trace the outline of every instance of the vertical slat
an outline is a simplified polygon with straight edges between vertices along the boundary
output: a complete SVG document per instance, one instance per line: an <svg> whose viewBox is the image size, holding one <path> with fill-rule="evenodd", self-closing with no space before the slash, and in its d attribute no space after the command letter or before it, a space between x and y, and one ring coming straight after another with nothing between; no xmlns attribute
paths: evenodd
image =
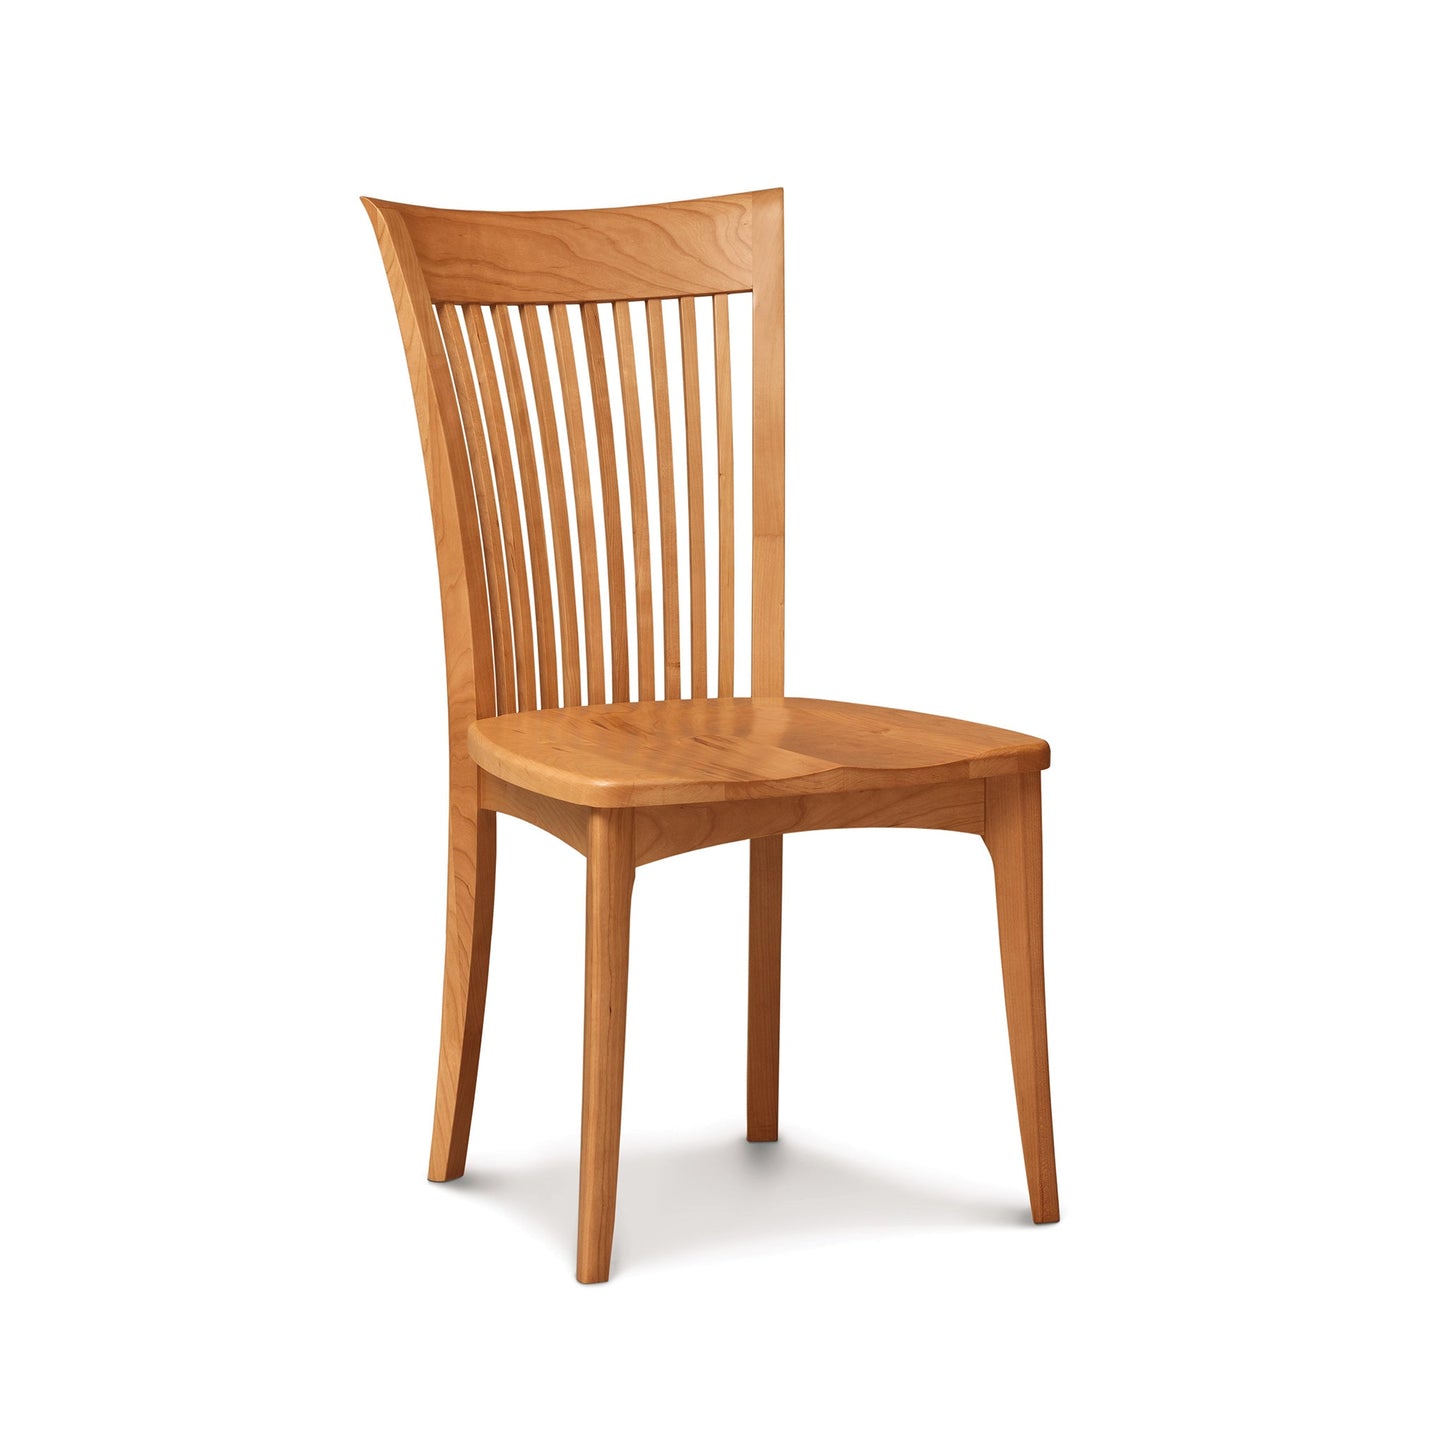
<svg viewBox="0 0 1445 1445"><path fill-rule="evenodd" d="M600 590L590 474L579 385L571 327L565 303L549 305L549 309L561 383L576 513L583 600L583 625L587 672L586 700L589 704L606 702L603 653Z"/></svg>
<svg viewBox="0 0 1445 1445"><path fill-rule="evenodd" d="M695 302L692 296L678 299L682 352L687 479L689 550L689 605L691 696L697 698L707 696L707 647L706 562L699 364Z"/></svg>
<svg viewBox="0 0 1445 1445"><path fill-rule="evenodd" d="M504 563L502 559L495 493L484 428L457 310L451 305L439 305L436 309L460 407L480 517L485 576L492 623L492 645L497 711L502 714L516 711L515 667Z"/></svg>
<svg viewBox="0 0 1445 1445"><path fill-rule="evenodd" d="M540 489L529 411L508 307L500 305L490 307L500 353L518 462L531 570L541 708L555 708L558 704L555 626L550 571Z"/></svg>
<svg viewBox="0 0 1445 1445"><path fill-rule="evenodd" d="M656 439L663 597L664 673L664 698L671 699L681 698L679 586L676 512L668 381L661 301L650 298L646 304Z"/></svg>
<svg viewBox="0 0 1445 1445"><path fill-rule="evenodd" d="M656 660L652 605L652 569L646 487L646 472L630 308L628 302L617 302L613 304L614 324L619 363L632 519L638 647L638 700L650 701L656 698Z"/></svg>
<svg viewBox="0 0 1445 1445"><path fill-rule="evenodd" d="M596 429L606 548L611 647L612 702L630 699L625 573L615 443L598 308L594 302L582 305L583 328Z"/></svg>
<svg viewBox="0 0 1445 1445"><path fill-rule="evenodd" d="M718 605L718 696L731 697L734 691L735 619L734 457L733 450L731 366L728 295L715 295L713 299L715 381L718 467L719 563Z"/></svg>
<svg viewBox="0 0 1445 1445"><path fill-rule="evenodd" d="M553 546L561 641L562 698L565 706L573 706L581 703L581 681L574 574L568 512L552 388L537 310L533 304L520 307L521 322L542 446Z"/></svg>
<svg viewBox="0 0 1445 1445"><path fill-rule="evenodd" d="M480 307L470 304L464 309L481 395L498 494L500 520L506 558L517 678L517 709L526 711L537 707L537 698L531 609L517 492L494 360Z"/></svg>
<svg viewBox="0 0 1445 1445"><path fill-rule="evenodd" d="M784 351L783 199L781 190L753 193L753 440L752 697L783 696L784 683Z"/></svg>

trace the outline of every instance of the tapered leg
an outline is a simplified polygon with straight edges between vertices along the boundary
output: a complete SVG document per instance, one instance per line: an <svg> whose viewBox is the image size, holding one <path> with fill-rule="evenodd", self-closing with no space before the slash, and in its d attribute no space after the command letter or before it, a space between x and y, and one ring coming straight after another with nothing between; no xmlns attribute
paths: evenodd
<svg viewBox="0 0 1445 1445"><path fill-rule="evenodd" d="M583 1283L603 1282L609 1278L614 1223L619 1153L625 1036L631 900L634 875L633 814L629 809L594 809L590 815L587 873L583 1094L578 1224L577 1279Z"/></svg>
<svg viewBox="0 0 1445 1445"><path fill-rule="evenodd" d="M750 899L747 1092L747 1140L754 1142L772 1142L778 1139L778 1107L780 1027L780 975L783 837L775 836L750 841Z"/></svg>
<svg viewBox="0 0 1445 1445"><path fill-rule="evenodd" d="M464 1171L475 1094L487 984L495 889L496 813L479 812L475 765L470 765L470 779L464 766L454 762L450 820L447 922L441 1036L433 1133L428 1178L437 1182L459 1178Z"/></svg>
<svg viewBox="0 0 1445 1445"><path fill-rule="evenodd" d="M1018 1115L1033 1219L1035 1223L1057 1222L1059 1215L1051 1110L1044 987L1041 804L1040 774L1036 771L987 779L984 836L994 863L1004 991Z"/></svg>

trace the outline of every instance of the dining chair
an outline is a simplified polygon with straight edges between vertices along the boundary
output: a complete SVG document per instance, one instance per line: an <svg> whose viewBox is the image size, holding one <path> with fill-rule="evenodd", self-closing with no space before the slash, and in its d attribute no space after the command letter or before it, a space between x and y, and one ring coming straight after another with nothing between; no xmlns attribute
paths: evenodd
<svg viewBox="0 0 1445 1445"><path fill-rule="evenodd" d="M1040 778L1049 745L1017 732L915 712L787 696L784 687L784 193L775 189L667 204L610 209L517 213L436 209L363 198L380 245L403 340L421 437L440 575L450 738L449 860L441 1042L429 1178L452 1181L464 1172L478 1070L495 892L496 814L538 825L586 856L585 990L577 1279L588 1284L609 1278L619 1154L632 888L636 867L701 848L750 839L746 1138L777 1140L783 834L824 828L911 827L980 834L993 860L1008 1035L1032 1219L1058 1220L1043 979Z"/></svg>

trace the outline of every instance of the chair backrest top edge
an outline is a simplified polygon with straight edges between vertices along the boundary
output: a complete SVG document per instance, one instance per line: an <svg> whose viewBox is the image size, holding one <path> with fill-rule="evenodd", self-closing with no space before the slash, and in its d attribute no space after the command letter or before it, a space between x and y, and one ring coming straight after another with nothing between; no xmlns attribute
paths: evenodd
<svg viewBox="0 0 1445 1445"><path fill-rule="evenodd" d="M677 296L732 293L753 290L753 211L758 202L781 203L781 188L678 201L576 210L496 211L429 207L368 197L360 199L378 222L401 223L409 235L432 301L466 304L532 304L637 300Z"/></svg>
<svg viewBox="0 0 1445 1445"><path fill-rule="evenodd" d="M457 218L564 218L584 221L619 213L649 212L726 203L749 203L760 197L782 195L782 187L777 187L660 202L584 208L517 210L470 209L449 207L436 207L369 196L359 197L363 205L420 217Z"/></svg>

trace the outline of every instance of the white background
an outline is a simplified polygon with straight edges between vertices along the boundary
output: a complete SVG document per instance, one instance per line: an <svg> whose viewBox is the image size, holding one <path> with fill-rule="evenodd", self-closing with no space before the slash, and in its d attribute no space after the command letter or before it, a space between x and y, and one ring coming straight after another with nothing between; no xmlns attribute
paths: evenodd
<svg viewBox="0 0 1445 1445"><path fill-rule="evenodd" d="M9 24L5 60L4 853L2 1422L12 1440L561 1440L576 1430L624 1440L1420 1440L1437 1437L1439 890L1438 525L1445 314L1440 17L1432 5L1311 3L794 7L44 6ZM894 832L807 836L787 843L782 1143L742 1144L746 851L741 845L657 865L638 876L618 1244L612 1284L583 1290L571 1278L580 1063L582 862L557 842L504 819L491 999L468 1181L426 1184L444 892L444 680L429 520L401 347L361 193L430 204L512 209L657 201L783 184L789 212L789 690L951 713L1044 734L1055 746L1045 790L1051 1028L1063 1223L1031 1227L1010 1092L987 859L976 839Z"/></svg>

